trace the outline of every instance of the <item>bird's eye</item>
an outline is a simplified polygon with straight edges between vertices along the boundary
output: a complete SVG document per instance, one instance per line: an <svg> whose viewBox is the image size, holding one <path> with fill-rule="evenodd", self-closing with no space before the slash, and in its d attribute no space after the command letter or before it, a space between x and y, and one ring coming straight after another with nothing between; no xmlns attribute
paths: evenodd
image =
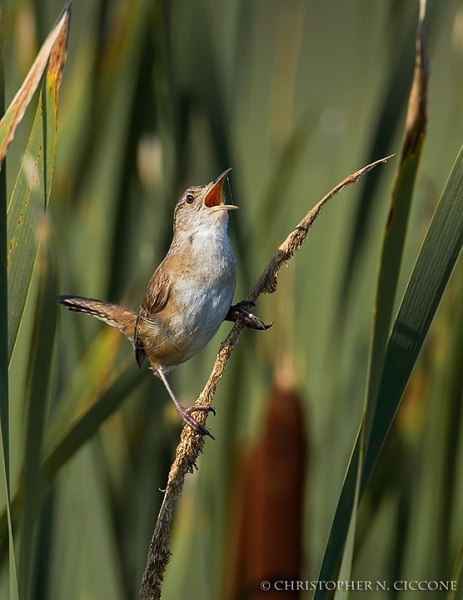
<svg viewBox="0 0 463 600"><path fill-rule="evenodd" d="M194 196L191 194L187 194L185 198L187 204L192 204L194 201Z"/></svg>

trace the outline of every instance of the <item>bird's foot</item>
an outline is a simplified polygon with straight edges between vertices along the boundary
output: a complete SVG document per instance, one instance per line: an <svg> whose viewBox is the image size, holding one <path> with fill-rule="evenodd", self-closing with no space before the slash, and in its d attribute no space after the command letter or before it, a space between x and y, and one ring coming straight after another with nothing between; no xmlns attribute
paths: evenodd
<svg viewBox="0 0 463 600"><path fill-rule="evenodd" d="M257 330L268 330L274 323L266 324L258 317L249 310L255 306L255 303L247 300L243 300L234 305L231 306L224 320L233 321L231 322L241 321L246 327Z"/></svg>
<svg viewBox="0 0 463 600"><path fill-rule="evenodd" d="M179 416L183 419L184 423L197 432L202 435L206 435L210 437L215 441L215 438L206 427L195 420L190 414L197 411L208 412L212 412L215 417L216 411L212 406L208 405L197 405L195 404L187 408L181 406L177 408Z"/></svg>

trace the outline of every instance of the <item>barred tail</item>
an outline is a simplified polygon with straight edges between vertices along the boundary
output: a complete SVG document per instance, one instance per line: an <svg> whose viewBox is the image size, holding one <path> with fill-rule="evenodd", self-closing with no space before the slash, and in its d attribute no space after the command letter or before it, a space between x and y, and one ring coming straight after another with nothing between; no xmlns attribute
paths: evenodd
<svg viewBox="0 0 463 600"><path fill-rule="evenodd" d="M93 316L109 325L118 328L133 344L135 326L138 313L134 311L115 304L100 300L76 296L65 295L58 297L58 301L65 306L71 311L84 313Z"/></svg>

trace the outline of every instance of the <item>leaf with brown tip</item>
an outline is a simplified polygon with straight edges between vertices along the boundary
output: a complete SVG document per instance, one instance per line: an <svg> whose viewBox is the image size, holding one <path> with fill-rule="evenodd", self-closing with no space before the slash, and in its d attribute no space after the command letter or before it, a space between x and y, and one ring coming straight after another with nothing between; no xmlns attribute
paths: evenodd
<svg viewBox="0 0 463 600"><path fill-rule="evenodd" d="M15 132L27 109L37 88L50 57L53 57L53 68L60 78L65 58L65 54L71 14L70 5L66 5L57 23L44 42L26 78L18 91L0 122L0 163L2 163L9 145L14 138Z"/></svg>

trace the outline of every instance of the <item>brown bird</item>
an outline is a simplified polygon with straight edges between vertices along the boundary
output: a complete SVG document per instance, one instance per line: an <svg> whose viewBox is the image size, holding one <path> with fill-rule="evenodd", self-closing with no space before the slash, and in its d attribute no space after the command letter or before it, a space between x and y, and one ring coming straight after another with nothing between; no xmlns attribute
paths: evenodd
<svg viewBox="0 0 463 600"><path fill-rule="evenodd" d="M138 312L106 301L76 296L61 296L57 299L70 310L91 315L118 329L132 342L139 369L147 356L151 368L161 379L175 405L177 411L185 423L199 433L213 437L207 428L192 417L191 413L197 411L215 411L211 406L194 405L186 409L179 403L166 378L166 373L172 368L190 359L206 346L224 320L234 321L241 320L246 327L262 330L268 329L272 325L266 325L249 310L254 304L246 301L231 305L236 285L236 262L227 232L228 222L228 211L239 207L224 203L223 184L231 169L227 169L214 181L206 185L188 188L177 203L174 213L173 238L168 253L152 276Z"/></svg>

